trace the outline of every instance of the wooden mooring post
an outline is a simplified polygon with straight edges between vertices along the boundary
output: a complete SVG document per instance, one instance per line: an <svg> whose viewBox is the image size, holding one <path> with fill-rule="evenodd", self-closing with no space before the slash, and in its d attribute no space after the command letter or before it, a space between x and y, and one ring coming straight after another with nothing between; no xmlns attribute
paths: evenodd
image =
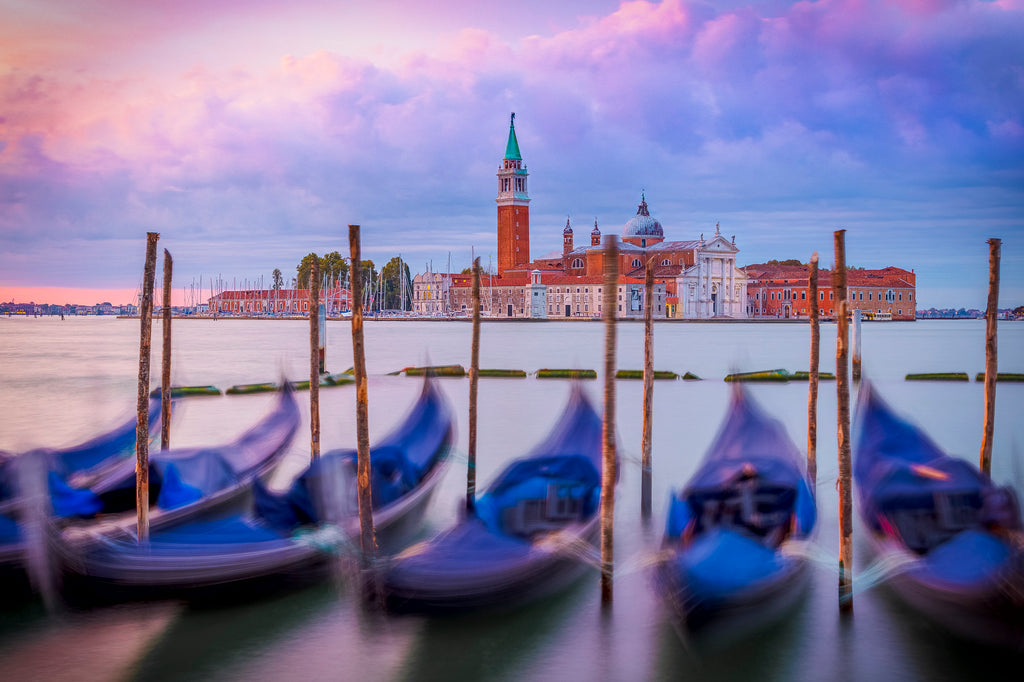
<svg viewBox="0 0 1024 682"><path fill-rule="evenodd" d="M809 320L810 324L810 361L808 379L808 420L807 461L807 476L816 498L816 481L817 413L819 374L820 344L819 307L818 298L818 255L816 251L810 259L808 289L810 300Z"/></svg>
<svg viewBox="0 0 1024 682"><path fill-rule="evenodd" d="M172 314L171 295L173 260L168 250L164 248L163 281L162 339L161 412L161 450L168 450L170 446L171 388L172 336L171 332Z"/></svg>
<svg viewBox="0 0 1024 682"><path fill-rule="evenodd" d="M602 310L605 327L604 390L604 405L602 429L602 461L600 511L601 594L603 606L611 605L613 594L613 529L615 484L617 477L615 430L615 388L618 252L617 235L606 235L604 239L604 285L602 295Z"/></svg>
<svg viewBox="0 0 1024 682"><path fill-rule="evenodd" d="M852 378L853 382L858 382L861 380L862 364L861 360L862 342L862 311L857 307L853 312L853 322L852 343L851 347L852 353Z"/></svg>
<svg viewBox="0 0 1024 682"><path fill-rule="evenodd" d="M372 513L370 454L368 430L368 398L364 348L360 240L360 225L349 225L349 241L350 245L352 310L351 325L353 345L353 371L356 389L357 473L358 507L360 526L361 565L364 577L364 596L371 598L376 596L378 592L374 572L374 564L377 551Z"/></svg>
<svg viewBox="0 0 1024 682"><path fill-rule="evenodd" d="M471 357L469 373L469 413L468 436L467 487L466 509L471 512L475 506L476 476L477 424L477 409L479 366L480 326L480 291L481 275L480 260L478 256L473 262L472 271L472 326Z"/></svg>
<svg viewBox="0 0 1024 682"><path fill-rule="evenodd" d="M311 460L316 460L320 455L320 416L319 405L320 357L319 281L320 277L318 257L314 254L313 255L309 278L309 312L310 334L310 417L311 439Z"/></svg>
<svg viewBox="0 0 1024 682"><path fill-rule="evenodd" d="M149 232L147 236L147 244L140 312L140 345L138 391L137 395L136 476L137 539L140 543L148 540L149 532L149 458L148 454L149 434L149 421L148 412L151 352L151 331L156 263L156 251L159 233Z"/></svg>
<svg viewBox="0 0 1024 682"><path fill-rule="evenodd" d="M836 265L833 275L833 289L838 300L836 363L838 468L840 550L839 555L839 606L841 612L852 612L852 497L849 396L848 322L847 283L845 261L845 230L836 230L834 236Z"/></svg>
<svg viewBox="0 0 1024 682"><path fill-rule="evenodd" d="M999 284L1000 253L1001 239L992 238L988 240L989 246L989 285L986 314L986 359L984 389L984 426L980 457L980 469L985 475L990 475L992 448L992 442L994 431L995 401L997 377L997 327Z"/></svg>
<svg viewBox="0 0 1024 682"><path fill-rule="evenodd" d="M641 507L641 520L649 523L652 512L652 417L654 373L653 352L653 310L654 288L654 269L653 258L647 260L645 274L645 287L644 318L645 322L644 343L643 397L642 440L641 446L642 458Z"/></svg>

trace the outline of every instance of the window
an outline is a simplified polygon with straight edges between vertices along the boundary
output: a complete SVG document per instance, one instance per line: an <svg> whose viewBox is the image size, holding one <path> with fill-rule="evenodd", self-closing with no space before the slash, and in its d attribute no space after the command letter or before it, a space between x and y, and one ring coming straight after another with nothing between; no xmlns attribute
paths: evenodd
<svg viewBox="0 0 1024 682"><path fill-rule="evenodd" d="M801 300L806 300L806 291L802 291L804 292L801 292Z"/></svg>
<svg viewBox="0 0 1024 682"><path fill-rule="evenodd" d="M671 264L671 263L670 259L664 259L661 264L664 266L667 266Z"/></svg>
<svg viewBox="0 0 1024 682"><path fill-rule="evenodd" d="M584 267L583 259L579 258L574 258L571 267L574 268L580 268Z"/></svg>
<svg viewBox="0 0 1024 682"><path fill-rule="evenodd" d="M903 299L903 295L901 291L898 296L899 301L902 301Z"/></svg>
<svg viewBox="0 0 1024 682"><path fill-rule="evenodd" d="M640 259L639 259L634 258L632 262L632 266L633 268L637 268L641 267L642 264Z"/></svg>
<svg viewBox="0 0 1024 682"><path fill-rule="evenodd" d="M868 300L871 301L872 299L872 294L870 291L868 294Z"/></svg>
<svg viewBox="0 0 1024 682"><path fill-rule="evenodd" d="M908 293L908 301L912 301L913 299L913 293Z"/></svg>

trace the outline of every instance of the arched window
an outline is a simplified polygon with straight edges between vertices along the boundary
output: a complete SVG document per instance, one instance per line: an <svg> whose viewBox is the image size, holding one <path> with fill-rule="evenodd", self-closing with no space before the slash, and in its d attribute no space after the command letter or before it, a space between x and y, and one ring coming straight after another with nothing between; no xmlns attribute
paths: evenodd
<svg viewBox="0 0 1024 682"><path fill-rule="evenodd" d="M664 259L661 264L664 266L672 265L670 259Z"/></svg>
<svg viewBox="0 0 1024 682"><path fill-rule="evenodd" d="M571 265L572 268L580 268L584 267L584 263L582 259L580 258L574 258Z"/></svg>
<svg viewBox="0 0 1024 682"><path fill-rule="evenodd" d="M640 259L637 258L633 259L632 264L631 264L633 268L637 268L641 267L642 263Z"/></svg>

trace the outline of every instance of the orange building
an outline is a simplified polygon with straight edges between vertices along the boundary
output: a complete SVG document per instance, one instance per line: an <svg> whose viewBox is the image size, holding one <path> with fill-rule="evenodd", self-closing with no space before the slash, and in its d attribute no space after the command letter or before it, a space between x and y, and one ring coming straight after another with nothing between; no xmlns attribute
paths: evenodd
<svg viewBox="0 0 1024 682"><path fill-rule="evenodd" d="M748 316L752 318L807 318L810 311L808 298L809 268L804 265L755 264L742 268L748 276L747 287ZM916 276L914 272L891 266L880 270L847 269L848 311L859 309L870 319L916 320ZM818 270L819 315L823 317L834 317L838 309L832 286L832 271Z"/></svg>
<svg viewBox="0 0 1024 682"><path fill-rule="evenodd" d="M309 289L262 289L260 290L236 290L224 291L208 299L209 312L213 314L244 315L304 315L309 313ZM331 289L321 287L319 300L325 304L328 315L337 315L350 309L350 290L341 287Z"/></svg>

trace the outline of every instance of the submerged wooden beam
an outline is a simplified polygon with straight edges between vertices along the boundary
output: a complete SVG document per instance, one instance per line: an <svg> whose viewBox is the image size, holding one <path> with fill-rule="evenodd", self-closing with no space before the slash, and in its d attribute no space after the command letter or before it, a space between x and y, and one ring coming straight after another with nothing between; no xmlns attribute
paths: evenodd
<svg viewBox="0 0 1024 682"><path fill-rule="evenodd" d="M137 406L136 459L136 488L137 538L140 543L148 540L149 532L149 459L148 454L149 432L148 401L150 377L151 347L151 331L156 261L156 248L160 233L151 232L147 234L147 244L140 310L140 319L141 323Z"/></svg>
<svg viewBox="0 0 1024 682"><path fill-rule="evenodd" d="M845 229L834 232L836 265L833 275L833 288L838 299L837 322L836 372L837 382L837 424L840 551L839 562L839 606L841 612L851 612L853 607L852 596L852 494L849 395L848 375L849 367L847 304L847 283L845 261Z"/></svg>
<svg viewBox="0 0 1024 682"><path fill-rule="evenodd" d="M995 404L997 373L997 325L999 282L1000 250L1001 240L993 238L987 241L990 247L989 266L989 286L986 315L986 363L984 393L984 426L980 457L980 468L986 475L990 475L995 409Z"/></svg>
<svg viewBox="0 0 1024 682"><path fill-rule="evenodd" d="M610 605L613 595L613 530L615 483L617 478L615 432L615 390L616 338L618 259L618 245L616 235L607 235L604 239L604 285L602 293L602 310L605 327L604 386L604 407L602 429L602 457L600 515L601 587L602 604Z"/></svg>

